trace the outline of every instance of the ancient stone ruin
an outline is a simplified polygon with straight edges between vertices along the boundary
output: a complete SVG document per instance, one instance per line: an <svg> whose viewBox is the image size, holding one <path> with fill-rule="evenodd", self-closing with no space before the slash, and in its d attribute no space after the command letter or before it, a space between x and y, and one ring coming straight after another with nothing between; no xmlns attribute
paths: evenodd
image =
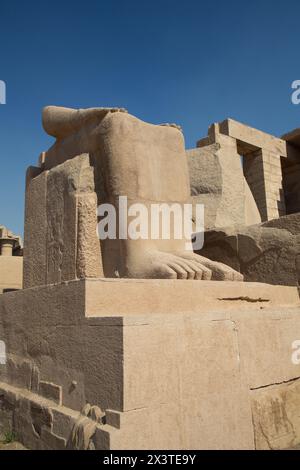
<svg viewBox="0 0 300 470"><path fill-rule="evenodd" d="M182 131L175 124L155 125L146 123L118 108L78 110L49 107L43 113L44 129L56 139L52 147L41 154L38 166L28 168L26 179L23 289L0 295L0 340L5 346L5 359L0 366L0 432L8 429L16 433L21 443L31 449L279 449L294 448L300 445L300 364L294 351L300 335L300 318L298 252L300 198L296 174L300 167L300 130L279 139L231 120L211 126L207 137L199 141L196 148L186 151ZM192 202L194 228L199 227L197 204L204 204L204 247L193 252L174 222L168 239L123 237L122 230L134 218L129 212L125 222L118 216L117 236L98 240L99 206L106 205L121 214L121 198L126 196L131 205L140 204L147 210L155 203L183 207ZM2 255L19 251L22 244L4 233Z"/></svg>
<svg viewBox="0 0 300 470"><path fill-rule="evenodd" d="M206 208L205 233L205 246L199 253L213 260L223 262L243 274L245 281L270 283L268 284L298 286L300 277L299 239L300 229L300 205L298 185L300 154L300 130L296 130L284 136L280 139L229 119L219 124L215 124L210 127L207 137L199 141L197 149L188 151L193 199L204 204ZM243 156L243 167L239 166L239 156Z"/></svg>
<svg viewBox="0 0 300 470"><path fill-rule="evenodd" d="M4 226L0 224L0 292L22 288L22 270L23 266L22 251L22 239Z"/></svg>

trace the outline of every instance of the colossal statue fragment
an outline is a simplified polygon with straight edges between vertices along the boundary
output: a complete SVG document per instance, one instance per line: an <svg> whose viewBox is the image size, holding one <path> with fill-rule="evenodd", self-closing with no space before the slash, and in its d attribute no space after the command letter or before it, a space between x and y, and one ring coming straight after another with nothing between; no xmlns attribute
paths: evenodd
<svg viewBox="0 0 300 470"><path fill-rule="evenodd" d="M58 189L58 173L64 174L65 184L61 184L58 197L66 199L75 186L80 194L87 193L87 186L94 195L98 205L111 204L120 216L120 197L126 196L129 205L143 204L147 214L151 214L151 205L156 204L178 205L182 207L190 201L190 190L189 177L183 134L176 125L154 125L146 123L118 108L97 108L78 110L49 106L43 110L43 125L46 132L56 138L55 144L42 156L42 169L46 179L46 206L48 224L47 247L47 270L52 269L48 259L62 271L63 257L67 249L63 226L71 214L63 213L58 224L57 214L53 214L53 203L49 204L52 192ZM150 236L145 239L134 239L129 236L101 240L101 265L105 277L225 280L242 280L242 276L224 264L213 262L186 249L186 238L176 235L176 221L171 227L169 240ZM84 238L89 239L96 230L97 221L95 212L94 222L89 221L89 235L86 228L85 214L76 216L77 224L81 222L81 228L77 228L77 248L84 230ZM86 183L81 175L78 181L70 184L76 163L82 166L89 167L94 176ZM52 255L49 251L55 244L60 245L57 249L59 261L52 262ZM76 277L81 277L78 273L82 271L77 249L77 260ZM71 279L62 277L48 276L51 282ZM96 270L92 276L83 270L82 277L98 277ZM68 204L62 202L64 212ZM25 259L26 257L26 229L25 231ZM95 248L95 256L99 248ZM83 165L83 158L87 159Z"/></svg>
<svg viewBox="0 0 300 470"><path fill-rule="evenodd" d="M119 197L127 197L129 203L143 203L146 208L155 203L184 205L189 199L190 193L186 154L181 132L174 126L154 126L141 121L121 110L91 110L81 111L47 108L44 114L44 126L57 140L50 150L42 154L39 167L30 167L27 172L24 257L24 289L0 295L0 338L5 344L0 372L0 432L16 433L22 444L28 449L97 449L101 450L152 449L286 449L299 447L300 365L296 360L295 333L300 327L298 287L275 286L254 282L177 282L178 278L242 279L235 272L225 266L197 256L186 247L186 239L140 239L119 237L99 241L96 233L97 207L108 204L120 213ZM281 188L280 157L284 151L284 142L260 136L253 141L253 132L228 121L228 126L214 126L214 133L199 150L190 153L193 196L209 198L210 189L214 190L208 222L216 229L225 220L221 211L235 202L237 178L239 193L243 198L244 181L237 144L244 141L261 145L261 155L244 155L258 171L254 181L275 179L276 192L255 192L256 185L251 185L250 170L246 173L253 196L250 208L259 210L254 217L273 217L272 205ZM270 269L269 256L273 256L277 264L276 278L284 262L294 262L291 245L298 241L299 221L296 217L283 217L244 231L231 225L225 233L226 253L232 253L243 262L262 248L269 253L260 266ZM200 158L209 158L207 173L217 168L217 178L205 187ZM245 194L243 201L226 220L246 220L245 202L250 198ZM278 257L271 233L274 228L275 236L287 244L286 256ZM238 177L227 179L226 157L233 165ZM279 145L279 153L268 154L265 146ZM269 173L266 155L275 163L275 172ZM217 256L215 249L203 254L209 257ZM265 196L259 206L258 194ZM174 223L172 236L178 227ZM273 255L268 250L274 245Z"/></svg>

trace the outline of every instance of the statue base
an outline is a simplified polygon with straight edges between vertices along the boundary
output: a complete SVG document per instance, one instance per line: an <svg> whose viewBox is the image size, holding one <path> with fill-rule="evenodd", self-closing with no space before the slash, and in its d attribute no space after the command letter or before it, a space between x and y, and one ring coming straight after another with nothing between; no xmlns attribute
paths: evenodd
<svg viewBox="0 0 300 470"><path fill-rule="evenodd" d="M28 289L0 295L0 338L6 345L6 358L0 366L0 432L14 431L18 440L31 449L93 448L100 449L277 449L294 448L300 444L300 361L295 360L295 341L300 340L300 304L297 288L262 284L196 281L90 279ZM83 417L80 412L87 403L102 408L101 419L91 415Z"/></svg>

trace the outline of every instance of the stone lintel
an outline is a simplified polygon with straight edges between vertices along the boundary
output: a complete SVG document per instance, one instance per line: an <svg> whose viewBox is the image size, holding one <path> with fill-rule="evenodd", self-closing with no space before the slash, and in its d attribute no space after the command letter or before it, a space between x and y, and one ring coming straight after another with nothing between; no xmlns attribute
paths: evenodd
<svg viewBox="0 0 300 470"><path fill-rule="evenodd" d="M259 149L264 149L272 152L282 157L287 157L286 142L282 139L272 136L272 135L243 124L232 119L227 119L218 125L221 133L236 139L238 143L239 152L243 155Z"/></svg>

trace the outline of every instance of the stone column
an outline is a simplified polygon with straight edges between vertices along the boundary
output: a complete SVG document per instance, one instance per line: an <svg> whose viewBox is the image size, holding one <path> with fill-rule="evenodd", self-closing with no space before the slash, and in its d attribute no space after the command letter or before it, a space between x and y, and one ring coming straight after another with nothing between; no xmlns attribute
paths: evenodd
<svg viewBox="0 0 300 470"><path fill-rule="evenodd" d="M11 238L2 238L0 241L1 252L1 256L12 256L13 252L13 248L14 246L15 240Z"/></svg>
<svg viewBox="0 0 300 470"><path fill-rule="evenodd" d="M282 175L280 155L264 149L260 149L244 155L244 174L254 197L263 221L265 221L278 218L286 214L286 211L284 197L282 186Z"/></svg>

